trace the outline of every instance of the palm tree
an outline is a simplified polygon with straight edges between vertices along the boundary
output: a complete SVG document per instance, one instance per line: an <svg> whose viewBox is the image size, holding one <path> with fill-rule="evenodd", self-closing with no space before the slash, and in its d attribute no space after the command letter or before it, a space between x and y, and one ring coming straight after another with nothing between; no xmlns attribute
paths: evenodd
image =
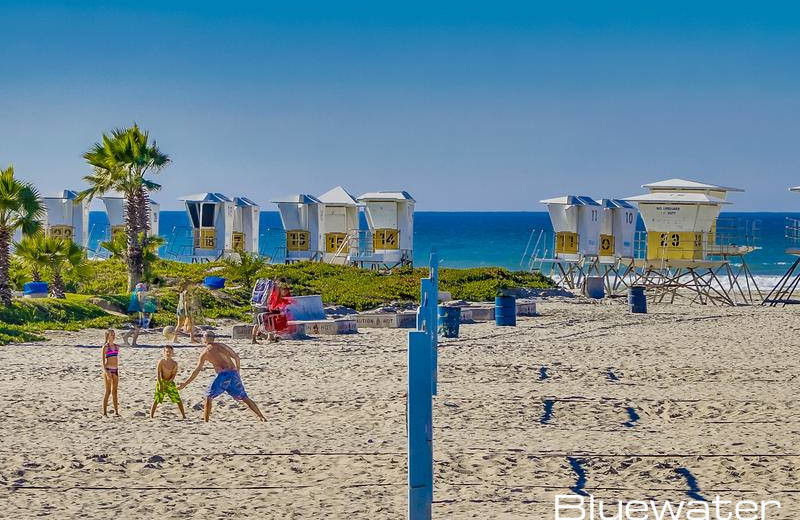
<svg viewBox="0 0 800 520"><path fill-rule="evenodd" d="M41 272L42 268L46 266L47 256L45 253L46 247L44 243L46 237L41 232L36 234L24 237L19 243L15 243L15 254L25 267L31 270L32 281L37 282L42 281Z"/></svg>
<svg viewBox="0 0 800 520"><path fill-rule="evenodd" d="M12 298L9 276L10 260L10 247L14 233L20 228L24 234L33 234L41 228L41 222L39 221L44 211L38 192L31 184L15 179L13 165L4 170L0 170L0 300L5 306L10 305Z"/></svg>
<svg viewBox="0 0 800 520"><path fill-rule="evenodd" d="M66 270L72 270L78 278L88 277L91 272L91 267L86 258L85 251L71 240L45 236L38 232L35 236L25 236L17 246L17 251L23 251L25 256L21 255L31 268L40 273L45 269L51 274L50 295L55 298L65 298L65 287L63 275Z"/></svg>
<svg viewBox="0 0 800 520"><path fill-rule="evenodd" d="M151 141L148 132L140 130L135 123L131 128L115 129L110 134L103 134L101 142L96 143L82 156L93 168L93 173L83 178L90 184L90 188L80 194L79 200L90 199L113 190L121 192L125 198L125 228L127 240L124 257L127 263L129 289L133 288L144 276L144 263L143 256L148 240L149 214L149 193L161 189L159 185L145 178L146 174L157 173L170 163L169 156L161 152L155 141Z"/></svg>
<svg viewBox="0 0 800 520"><path fill-rule="evenodd" d="M256 254L252 254L245 251L237 251L238 255L232 255L224 260L227 270L228 275L233 279L242 283L242 285L248 288L252 288L256 280L259 271L265 267L268 263L267 259Z"/></svg>
<svg viewBox="0 0 800 520"><path fill-rule="evenodd" d="M142 259L143 269L143 277L150 281L151 277L151 266L158 258L157 249L165 244L165 240L161 237L158 236L154 237L150 237L143 249ZM112 236L111 240L101 242L100 246L109 251L111 259L124 259L128 240L125 232L123 231Z"/></svg>

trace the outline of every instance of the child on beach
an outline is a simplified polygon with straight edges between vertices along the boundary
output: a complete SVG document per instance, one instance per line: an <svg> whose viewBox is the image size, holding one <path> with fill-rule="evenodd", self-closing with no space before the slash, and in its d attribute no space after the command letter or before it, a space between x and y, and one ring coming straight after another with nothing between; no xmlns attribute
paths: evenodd
<svg viewBox="0 0 800 520"><path fill-rule="evenodd" d="M166 345L163 350L163 359L158 362L157 367L157 375L154 401L150 410L150 418L153 418L158 405L163 403L167 397L177 406L184 420L186 417L183 404L174 380L178 371L178 364L173 359L174 348L170 345Z"/></svg>
<svg viewBox="0 0 800 520"><path fill-rule="evenodd" d="M107 417L107 409L109 396L112 396L115 415L119 416L118 392L119 348L114 342L115 338L115 331L112 329L108 329L105 334L104 344L102 350L102 364L104 379L105 391L103 401L103 415Z"/></svg>

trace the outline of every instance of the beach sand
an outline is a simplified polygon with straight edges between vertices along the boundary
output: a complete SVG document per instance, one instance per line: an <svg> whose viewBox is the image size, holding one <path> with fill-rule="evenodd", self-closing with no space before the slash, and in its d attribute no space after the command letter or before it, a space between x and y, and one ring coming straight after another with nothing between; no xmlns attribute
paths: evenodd
<svg viewBox="0 0 800 520"><path fill-rule="evenodd" d="M782 510L770 509L767 518L800 518L800 453L797 403L800 309L730 308L672 305L651 306L647 315L630 315L622 302L601 304L540 302L541 317L521 318L514 329L487 323L462 326L461 338L440 343L439 394L434 403L435 518L554 518L554 495L570 493L583 470L585 491L600 499L689 500L687 469L705 498L780 500ZM121 418L101 417L100 331L48 333L48 342L0 347L0 448L0 500L5 518L270 518L293 519L338 518L392 519L405 517L406 492L404 404L407 330L364 329L358 334L252 346L244 342L229 342L242 356L244 386L269 419L265 424L227 396L217 400L210 424L202 423L199 405L213 373L207 369L183 393L190 419L182 422L172 403L162 404L154 420L147 417L163 338L157 334L142 336L143 348L122 348L120 360ZM175 350L182 380L190 373L200 348L183 344ZM553 408L542 424L548 400Z"/></svg>

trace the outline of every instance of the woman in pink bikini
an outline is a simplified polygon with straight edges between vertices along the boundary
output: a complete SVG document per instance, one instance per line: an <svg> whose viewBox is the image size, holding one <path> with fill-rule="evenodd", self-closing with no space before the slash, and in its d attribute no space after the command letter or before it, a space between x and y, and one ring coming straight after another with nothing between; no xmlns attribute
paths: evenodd
<svg viewBox="0 0 800 520"><path fill-rule="evenodd" d="M118 365L119 347L114 343L115 337L115 333L113 329L108 329L105 334L105 339L102 351L102 364L104 377L105 391L103 402L103 415L107 417L107 410L109 395L113 396L113 404L115 415L119 417L118 393L117 395L118 383Z"/></svg>

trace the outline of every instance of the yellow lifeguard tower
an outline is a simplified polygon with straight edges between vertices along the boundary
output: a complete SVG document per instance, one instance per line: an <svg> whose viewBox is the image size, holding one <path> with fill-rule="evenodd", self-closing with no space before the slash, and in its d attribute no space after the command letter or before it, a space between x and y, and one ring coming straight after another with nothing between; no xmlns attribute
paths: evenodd
<svg viewBox="0 0 800 520"><path fill-rule="evenodd" d="M88 225L89 205L88 201L77 202L78 192L65 189L52 196L41 197L45 210L45 214L42 220L43 230L46 235L70 240L86 249L88 242Z"/></svg>
<svg viewBox="0 0 800 520"><path fill-rule="evenodd" d="M284 238L282 246L285 252L284 256L286 264L301 261L319 261L323 258L320 246L319 217L319 209L322 204L320 200L310 195L304 194L298 194L272 201L278 206L283 227L283 234ZM275 253L274 257L281 256Z"/></svg>
<svg viewBox="0 0 800 520"><path fill-rule="evenodd" d="M624 199L637 204L646 229L636 240L639 244L636 261L637 275L633 283L648 286L657 302L689 295L691 302L737 304L740 295L743 302L752 303L752 289L759 290L743 256L755 249L752 232L740 232L729 226L719 226L719 216L722 206L729 204L726 194L744 190L683 179L671 179L643 185L650 193ZM730 261L734 256L743 262L738 270L733 268Z"/></svg>
<svg viewBox="0 0 800 520"><path fill-rule="evenodd" d="M245 197L238 197L231 199L221 193L211 192L186 196L179 199L185 202L192 232L192 242L191 253L192 261L216 259L241 251L258 254L259 224L260 209L257 204Z"/></svg>
<svg viewBox="0 0 800 520"><path fill-rule="evenodd" d="M532 264L538 263L540 269L545 265L550 265L550 275L554 274L559 278L559 282L571 289L581 287L585 278L594 272L600 276L598 264L600 245L602 206L590 196L567 195L539 201L546 205L553 228L552 240L545 231L539 231L534 248ZM546 246L542 249L541 244L551 244L551 247Z"/></svg>
<svg viewBox="0 0 800 520"><path fill-rule="evenodd" d="M415 200L406 191L382 191L365 193L358 197L358 202L364 204L364 210L368 228L358 255L352 257L359 265L382 266L390 268L400 265L413 265L413 229Z"/></svg>
<svg viewBox="0 0 800 520"><path fill-rule="evenodd" d="M340 264L347 264L352 263L352 258L358 255L358 238L359 232L358 201L340 185L317 197L320 202L318 217L319 242L322 246L323 261L327 263Z"/></svg>

